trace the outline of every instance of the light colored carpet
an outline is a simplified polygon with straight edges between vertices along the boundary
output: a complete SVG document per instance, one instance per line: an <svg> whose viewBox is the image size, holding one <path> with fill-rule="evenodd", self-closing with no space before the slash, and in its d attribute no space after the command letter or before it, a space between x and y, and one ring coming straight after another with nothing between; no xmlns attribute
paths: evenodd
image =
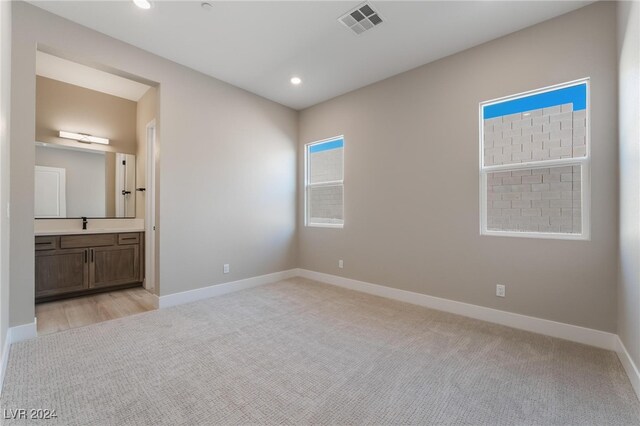
<svg viewBox="0 0 640 426"><path fill-rule="evenodd" d="M640 424L640 406L615 353L345 290L303 279L292 279L242 292L57 333L12 346L1 406L6 409L25 408L57 409L58 419L40 424L91 425L296 424L487 424L587 425Z"/></svg>

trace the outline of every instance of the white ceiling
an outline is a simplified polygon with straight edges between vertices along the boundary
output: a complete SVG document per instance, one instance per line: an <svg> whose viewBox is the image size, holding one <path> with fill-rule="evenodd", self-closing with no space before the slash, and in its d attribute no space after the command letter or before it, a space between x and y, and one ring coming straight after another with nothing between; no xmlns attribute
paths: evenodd
<svg viewBox="0 0 640 426"><path fill-rule="evenodd" d="M36 55L36 74L45 77L119 97L137 102L147 91L151 87L141 83L70 61L42 52L38 51Z"/></svg>
<svg viewBox="0 0 640 426"><path fill-rule="evenodd" d="M592 1L371 1L374 6L386 22L358 37L336 20L361 1L211 1L213 8L209 12L200 7L200 1L152 1L154 6L149 10L141 10L130 1L31 1L37 6L66 18L295 109L302 109L328 99L581 7ZM304 82L295 88L288 82L292 75L300 76Z"/></svg>

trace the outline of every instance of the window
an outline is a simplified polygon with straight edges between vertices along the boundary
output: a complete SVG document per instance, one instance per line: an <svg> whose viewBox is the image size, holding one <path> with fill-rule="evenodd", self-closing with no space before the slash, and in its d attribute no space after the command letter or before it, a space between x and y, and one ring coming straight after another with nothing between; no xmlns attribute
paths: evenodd
<svg viewBox="0 0 640 426"><path fill-rule="evenodd" d="M572 82L487 102L480 103L480 129L481 234L546 238L589 239L590 153L589 122L589 79Z"/></svg>
<svg viewBox="0 0 640 426"><path fill-rule="evenodd" d="M326 140L308 144L305 147L305 225L310 226L342 228L344 223L343 205L344 201L343 163L344 149L344 138L341 136Z"/></svg>

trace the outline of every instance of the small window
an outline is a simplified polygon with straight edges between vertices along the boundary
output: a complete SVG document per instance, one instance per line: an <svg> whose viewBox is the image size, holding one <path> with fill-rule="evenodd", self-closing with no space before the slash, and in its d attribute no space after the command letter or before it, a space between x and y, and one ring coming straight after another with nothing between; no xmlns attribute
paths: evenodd
<svg viewBox="0 0 640 426"><path fill-rule="evenodd" d="M481 235L493 235L547 238L589 239L590 153L589 122L589 79L572 82L487 102L480 103L480 129Z"/></svg>
<svg viewBox="0 0 640 426"><path fill-rule="evenodd" d="M343 228L344 223L344 169L343 165L344 151L344 138L340 136L326 140L307 144L305 148L305 225L310 226Z"/></svg>

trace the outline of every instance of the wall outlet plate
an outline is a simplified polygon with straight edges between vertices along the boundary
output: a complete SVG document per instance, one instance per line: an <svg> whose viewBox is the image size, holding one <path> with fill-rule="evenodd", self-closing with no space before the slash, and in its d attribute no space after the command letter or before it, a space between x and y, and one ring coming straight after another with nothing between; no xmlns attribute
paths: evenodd
<svg viewBox="0 0 640 426"><path fill-rule="evenodd" d="M343 268L343 261L341 258L338 262L338 266L339 268Z"/></svg>
<svg viewBox="0 0 640 426"><path fill-rule="evenodd" d="M223 272L224 274L228 274L230 270L230 265L228 264L224 264L223 267Z"/></svg>
<svg viewBox="0 0 640 426"><path fill-rule="evenodd" d="M506 293L505 285L501 285L499 284L497 285L496 286L496 296L501 297L505 297L505 291Z"/></svg>

